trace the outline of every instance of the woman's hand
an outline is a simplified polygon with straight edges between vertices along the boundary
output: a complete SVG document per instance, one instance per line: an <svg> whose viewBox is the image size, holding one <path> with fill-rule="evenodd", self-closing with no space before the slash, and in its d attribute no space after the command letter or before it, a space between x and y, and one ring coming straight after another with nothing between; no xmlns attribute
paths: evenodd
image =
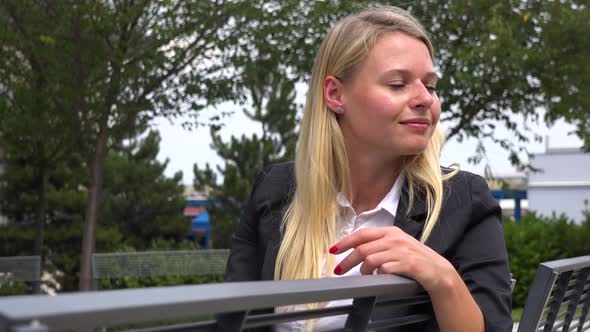
<svg viewBox="0 0 590 332"><path fill-rule="evenodd" d="M450 262L430 248L421 243L397 227L376 227L360 229L338 241L329 251L333 254L338 254L354 248L352 253L342 260L339 265L335 268L334 273L339 275L345 273L355 266L362 263L359 270L363 274L372 274L376 269L379 273L398 274L416 280L431 296L435 293L454 286L460 277Z"/></svg>
<svg viewBox="0 0 590 332"><path fill-rule="evenodd" d="M459 275L450 262L397 227L391 227L377 227L360 229L338 241L329 251L333 254L339 254L350 249L354 249L335 269L335 274L343 274L356 265L361 264L360 270L362 274L371 274L376 270L380 273L392 273L402 275L416 280L430 294L436 318L441 331L485 331L483 314Z"/></svg>

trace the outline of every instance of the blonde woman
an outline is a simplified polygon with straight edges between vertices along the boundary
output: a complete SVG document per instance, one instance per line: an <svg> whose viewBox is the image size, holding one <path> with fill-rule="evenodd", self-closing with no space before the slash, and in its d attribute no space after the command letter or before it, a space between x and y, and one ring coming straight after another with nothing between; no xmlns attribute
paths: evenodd
<svg viewBox="0 0 590 332"><path fill-rule="evenodd" d="M437 76L433 63L433 47L420 23L408 13L398 8L372 9L338 21L325 37L315 60L294 163L279 164L268 167L258 175L249 201L234 236L226 274L226 281L302 279L378 273L394 273L414 279L430 294L436 319L432 324L414 327L418 331L510 331L512 324L510 313L511 298L508 261L502 231L499 206L491 196L484 179L469 173L440 167L438 158L444 138L439 123L441 107L436 91ZM345 317L319 319L312 323L294 322L275 326L276 331L322 330L343 327Z"/></svg>

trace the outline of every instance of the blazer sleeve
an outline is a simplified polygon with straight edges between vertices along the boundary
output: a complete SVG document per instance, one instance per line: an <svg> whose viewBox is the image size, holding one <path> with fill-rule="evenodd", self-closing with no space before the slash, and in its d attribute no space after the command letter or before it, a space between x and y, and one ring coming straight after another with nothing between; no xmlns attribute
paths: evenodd
<svg viewBox="0 0 590 332"><path fill-rule="evenodd" d="M235 232L232 238L231 246L224 279L228 282L233 281L248 281L259 280L262 262L258 254L258 225L259 219L263 212L264 208L259 202L259 197L261 194L261 185L267 173L268 169L264 169L259 172L255 180L250 196L249 200L242 212Z"/></svg>
<svg viewBox="0 0 590 332"><path fill-rule="evenodd" d="M496 200L492 197L486 182L481 176L473 176L470 182L471 210L469 225L457 247L453 258L453 262L483 314L487 332L508 332L512 331L510 275L508 257L504 240L500 206Z"/></svg>

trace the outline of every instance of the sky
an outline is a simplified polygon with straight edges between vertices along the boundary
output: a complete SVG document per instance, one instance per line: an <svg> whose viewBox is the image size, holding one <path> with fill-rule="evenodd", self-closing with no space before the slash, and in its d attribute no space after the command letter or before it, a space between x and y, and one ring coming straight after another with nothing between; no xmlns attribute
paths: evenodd
<svg viewBox="0 0 590 332"><path fill-rule="evenodd" d="M223 162L210 147L211 139L208 127L200 127L191 131L183 129L181 125L184 119L177 119L174 123L166 119L156 119L153 124L154 128L159 130L162 137L158 159L162 161L168 159L169 163L165 174L170 177L179 170L183 172L183 181L187 186L193 183L193 163L203 167L208 163L213 166ZM491 142L484 142L488 153L486 161L474 166L466 161L473 155L476 148L477 140L473 139L467 139L460 143L454 139L449 140L444 146L441 156L441 165L447 166L453 163L460 163L461 169L483 175L486 162L489 164L494 175L499 176L518 175L516 169L509 164L508 153L499 146ZM260 126L247 118L241 111L242 107L228 102L220 105L216 109L210 108L204 110L200 116L204 119L221 111L236 111L233 115L225 121L225 125L221 132L222 137L226 140L232 135L239 136L243 134L248 135L261 132ZM582 147L582 141L574 135L569 133L575 128L562 122L558 122L550 128L543 125L532 126L533 129L545 137L549 137L549 147L554 148L571 147ZM527 146L531 153L544 153L546 148L546 142L540 143L531 142ZM499 137L507 137L511 134L507 130L500 128L496 132ZM302 103L302 99L298 98L298 102Z"/></svg>

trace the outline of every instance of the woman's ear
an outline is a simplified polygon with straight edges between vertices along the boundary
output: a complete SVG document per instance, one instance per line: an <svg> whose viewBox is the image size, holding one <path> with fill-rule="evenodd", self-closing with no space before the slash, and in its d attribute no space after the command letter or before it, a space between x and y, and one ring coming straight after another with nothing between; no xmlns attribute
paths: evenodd
<svg viewBox="0 0 590 332"><path fill-rule="evenodd" d="M328 75L324 80L323 85L323 89L324 99L328 108L333 112L337 114L341 114L344 113L344 101L343 95L344 93L343 88L344 88L342 83L339 79L332 75Z"/></svg>

